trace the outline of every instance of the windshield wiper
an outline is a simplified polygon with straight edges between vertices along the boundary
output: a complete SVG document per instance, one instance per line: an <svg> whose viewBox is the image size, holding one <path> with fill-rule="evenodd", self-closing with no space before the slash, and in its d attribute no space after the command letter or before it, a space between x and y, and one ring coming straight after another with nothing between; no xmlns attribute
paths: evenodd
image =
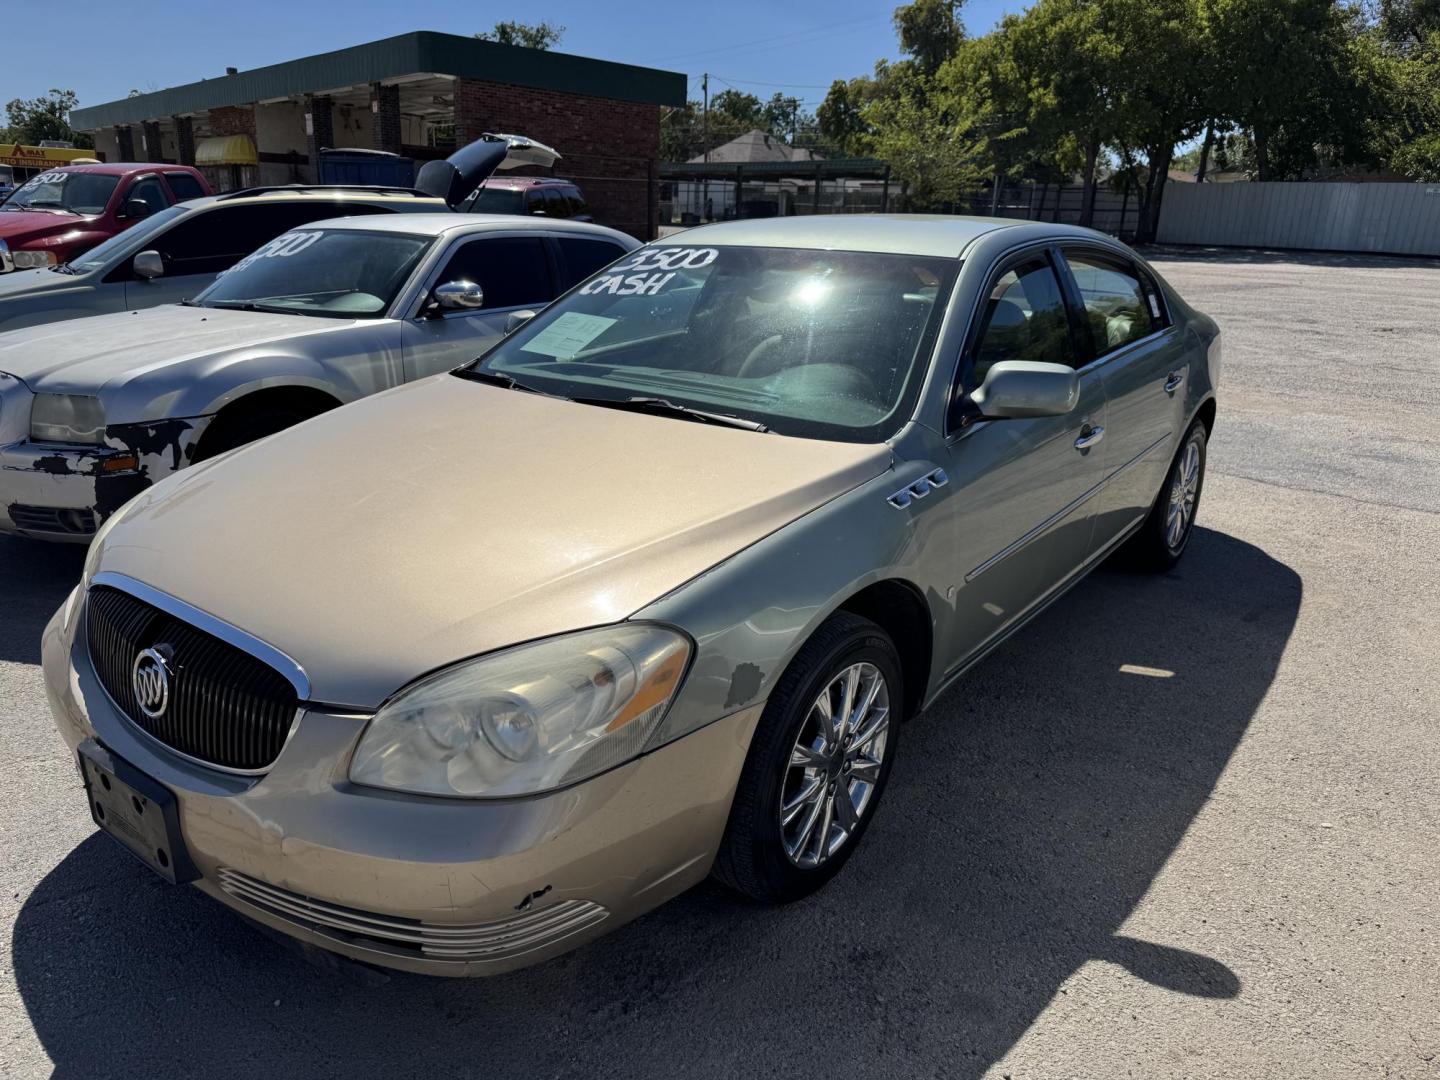
<svg viewBox="0 0 1440 1080"><path fill-rule="evenodd" d="M466 367L453 370L452 374L462 379L524 392L542 394L546 393L537 388L520 382L511 376L503 374Z"/></svg>
<svg viewBox="0 0 1440 1080"><path fill-rule="evenodd" d="M49 268L54 272L69 275L73 275L79 272L68 263L62 263Z"/></svg>
<svg viewBox="0 0 1440 1080"><path fill-rule="evenodd" d="M303 315L307 313L299 309L273 305L262 305L251 301L239 302L211 301L206 306L217 308L251 312L274 313L298 315Z"/></svg>
<svg viewBox="0 0 1440 1080"><path fill-rule="evenodd" d="M673 417L699 423L727 426L762 433L770 430L766 425L760 422L739 417L696 409L676 403L664 398L647 396L633 396L623 399L593 398L571 398L570 400L583 404L628 411L643 412Z"/></svg>

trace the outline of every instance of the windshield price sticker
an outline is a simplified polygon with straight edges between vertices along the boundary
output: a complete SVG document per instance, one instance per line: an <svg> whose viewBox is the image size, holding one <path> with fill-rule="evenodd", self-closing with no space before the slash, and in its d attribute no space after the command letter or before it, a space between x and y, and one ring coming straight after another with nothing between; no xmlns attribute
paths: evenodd
<svg viewBox="0 0 1440 1080"><path fill-rule="evenodd" d="M313 245L324 235L322 231L309 231L287 233L268 242L254 252L235 264L232 270L241 270L262 258L287 257L298 253Z"/></svg>
<svg viewBox="0 0 1440 1080"><path fill-rule="evenodd" d="M659 295L681 270L693 270L707 266L718 257L718 250L710 248L664 248L660 249L644 249L631 261L615 265L580 289L580 295L593 295L603 293L616 296L647 295Z"/></svg>
<svg viewBox="0 0 1440 1080"><path fill-rule="evenodd" d="M32 178L24 184L24 188L28 189L37 187L52 183L63 183L67 178L69 174L52 170L51 172L43 173Z"/></svg>
<svg viewBox="0 0 1440 1080"><path fill-rule="evenodd" d="M522 346L521 351L537 353L557 359L572 359L598 337L618 321L618 319L567 311Z"/></svg>

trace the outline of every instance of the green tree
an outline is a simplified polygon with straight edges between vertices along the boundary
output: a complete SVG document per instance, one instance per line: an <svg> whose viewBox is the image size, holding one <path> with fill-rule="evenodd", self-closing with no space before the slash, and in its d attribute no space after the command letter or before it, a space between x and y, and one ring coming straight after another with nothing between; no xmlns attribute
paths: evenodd
<svg viewBox="0 0 1440 1080"><path fill-rule="evenodd" d="M798 98L787 96L777 92L762 108L761 113L762 128L771 134L788 142L792 142L798 129L808 123L813 123L814 119L803 112L801 102Z"/></svg>
<svg viewBox="0 0 1440 1080"><path fill-rule="evenodd" d="M715 94L710 100L711 120L719 118L722 125L728 121L729 128L737 127L742 131L764 128L763 104L756 95L730 88Z"/></svg>
<svg viewBox="0 0 1440 1080"><path fill-rule="evenodd" d="M480 40L540 50L547 50L560 42L566 29L563 25L557 25L542 21L537 24L527 24L516 21L498 21L492 29L475 35Z"/></svg>
<svg viewBox="0 0 1440 1080"><path fill-rule="evenodd" d="M1364 158L1366 116L1373 87L1357 70L1356 37L1359 29L1353 12L1332 0L1198 0L1198 13L1206 54L1215 60L1215 79L1208 89L1213 108L1248 133L1252 146L1254 180L1298 179L1317 163L1317 148L1323 148L1334 161L1352 161Z"/></svg>
<svg viewBox="0 0 1440 1080"><path fill-rule="evenodd" d="M1012 40L1013 65L1028 101L1030 136L1053 148L1072 142L1080 154L1082 178L1081 225L1092 224L1097 185L1097 172L1104 146L1114 142L1119 133L1120 88L1135 65L1133 57L1127 54L1126 28L1115 3L1090 0L1041 0L1023 15L1006 21L1000 33Z"/></svg>
<svg viewBox="0 0 1440 1080"><path fill-rule="evenodd" d="M45 140L69 141L78 147L93 148L94 142L88 134L73 131L69 124L69 114L79 102L73 90L51 89L47 95L31 99L13 99L6 104L7 126L2 141L36 145Z"/></svg>
<svg viewBox="0 0 1440 1080"><path fill-rule="evenodd" d="M934 75L945 61L954 56L965 36L963 26L958 15L961 0L916 0L895 10L893 20L901 50L911 57L923 75Z"/></svg>
<svg viewBox="0 0 1440 1080"><path fill-rule="evenodd" d="M824 100L815 113L820 134L837 148L841 154L849 155L856 152L870 129L863 115L863 105L868 93L870 80L859 79L847 81L838 79L833 81Z"/></svg>

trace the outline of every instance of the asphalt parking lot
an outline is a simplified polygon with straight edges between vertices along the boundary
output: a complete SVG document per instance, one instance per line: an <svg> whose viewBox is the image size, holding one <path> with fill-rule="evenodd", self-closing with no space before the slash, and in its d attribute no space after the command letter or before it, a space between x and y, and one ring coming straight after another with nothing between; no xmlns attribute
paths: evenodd
<svg viewBox="0 0 1440 1080"><path fill-rule="evenodd" d="M0 539L0 1075L98 1076L871 1077L1440 1077L1440 573L1440 264L1344 256L1158 252L1155 265L1226 332L1222 398L1196 537L1179 570L1159 580L1103 568L908 726L891 788L862 849L828 890L787 910L756 909L706 885L577 953L512 976L469 983L401 975L371 985L312 966L193 890L166 887L91 826L72 763L50 726L38 669L38 633L79 572L80 552Z"/></svg>

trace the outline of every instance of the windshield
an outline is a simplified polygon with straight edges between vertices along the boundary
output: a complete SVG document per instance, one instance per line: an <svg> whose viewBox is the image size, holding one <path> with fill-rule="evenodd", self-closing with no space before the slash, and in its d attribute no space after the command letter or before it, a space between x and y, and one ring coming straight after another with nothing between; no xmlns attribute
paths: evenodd
<svg viewBox="0 0 1440 1080"><path fill-rule="evenodd" d="M70 268L78 272L87 273L104 268L118 257L122 258L134 252L142 250L161 233L167 230L176 219L184 216L189 212L187 208L177 205L154 213L130 228L113 236L71 261Z"/></svg>
<svg viewBox="0 0 1440 1080"><path fill-rule="evenodd" d="M304 229L284 233L238 262L195 298L203 306L283 311L343 318L381 318L434 238L379 231Z"/></svg>
<svg viewBox="0 0 1440 1080"><path fill-rule="evenodd" d="M617 400L640 395L758 422L781 434L856 442L883 442L909 417L958 263L952 259L876 253L744 247L649 247L592 277L507 338L479 362L480 370L511 377L528 387L568 397Z"/></svg>
<svg viewBox="0 0 1440 1080"><path fill-rule="evenodd" d="M518 214L523 213L523 191L511 189L481 187L477 192L470 210L475 213Z"/></svg>
<svg viewBox="0 0 1440 1080"><path fill-rule="evenodd" d="M24 209L62 211L79 215L95 215L103 212L119 181L117 176L94 173L52 171L35 176L13 193L0 208L6 212Z"/></svg>

